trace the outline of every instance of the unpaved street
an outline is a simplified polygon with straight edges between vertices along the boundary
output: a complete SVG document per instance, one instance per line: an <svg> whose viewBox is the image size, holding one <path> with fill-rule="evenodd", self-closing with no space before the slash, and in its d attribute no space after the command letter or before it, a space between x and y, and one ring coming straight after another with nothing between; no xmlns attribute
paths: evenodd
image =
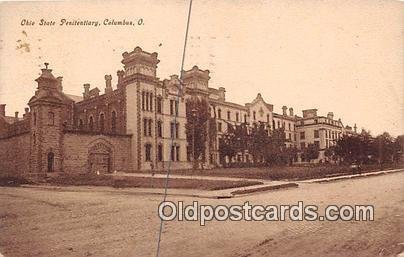
<svg viewBox="0 0 404 257"><path fill-rule="evenodd" d="M253 204L295 204L299 201L309 204L316 204L323 206L330 204L371 204L375 206L375 221L363 222L318 222L267 222L237 222L231 221L223 222L213 221L202 227L196 222L166 222L162 239L161 256L177 257L208 256L214 257L221 256L255 257L260 256L353 256L395 256L403 250L404 236L403 228L404 220L404 171L393 174L321 184L300 183L300 188L268 192L229 199L212 199L168 196L168 200L175 201L183 200L190 203L194 200L199 200L200 204L243 204L246 200ZM88 192L78 191L73 186L56 190L33 188L2 188L0 190L0 253L7 257L22 256L155 256L156 244L159 225L157 208L162 196L133 194L117 190L106 190L95 188Z"/></svg>

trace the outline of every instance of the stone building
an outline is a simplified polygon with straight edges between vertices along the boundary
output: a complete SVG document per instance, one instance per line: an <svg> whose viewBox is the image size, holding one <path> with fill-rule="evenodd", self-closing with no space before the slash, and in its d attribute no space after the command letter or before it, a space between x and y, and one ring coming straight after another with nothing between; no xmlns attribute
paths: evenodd
<svg viewBox="0 0 404 257"><path fill-rule="evenodd" d="M318 144L321 151L330 146L346 131L340 120L334 120L333 114L329 113L327 117L317 116L317 109L304 110L302 117L293 114L293 108L282 107L282 114L275 113L272 105L266 102L260 94L250 103L242 105L226 101L224 87L215 88L209 87L209 71L200 69L196 66L178 76L173 74L169 79L160 80L157 76L158 54L143 51L139 46L132 51L123 53L123 69L117 72L117 84L112 86L112 75L105 75L105 85L102 93L98 87L91 88L91 84L84 84L82 96L69 95L63 92L63 78L54 76L46 63L40 76L35 80L38 86L21 118L16 111L14 118L5 115L6 104L0 104L0 171L5 172L43 174L50 172L69 172L73 173L122 171L127 172L143 170L166 169L169 164L172 169L188 169L193 166L187 157L186 122L186 101L191 97L199 97L207 100L211 114L215 119L217 130L216 142L227 130L227 126L244 123L251 124L259 122L264 123L268 129L284 128L288 147L294 146L299 147L311 143ZM207 168L219 165L219 154L216 148L206 147L205 160ZM248 154L243 154L237 157L239 161L248 161Z"/></svg>

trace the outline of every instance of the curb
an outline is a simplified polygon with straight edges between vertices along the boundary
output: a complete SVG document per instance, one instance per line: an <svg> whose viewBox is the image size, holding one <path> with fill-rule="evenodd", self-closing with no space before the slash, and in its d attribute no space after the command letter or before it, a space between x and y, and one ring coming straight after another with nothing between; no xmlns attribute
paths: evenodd
<svg viewBox="0 0 404 257"><path fill-rule="evenodd" d="M257 192L268 191L283 189L288 188L297 188L299 185L296 183L284 183L286 184L281 184L275 185L265 186L248 189L236 190L231 192L232 195L237 195L248 194Z"/></svg>

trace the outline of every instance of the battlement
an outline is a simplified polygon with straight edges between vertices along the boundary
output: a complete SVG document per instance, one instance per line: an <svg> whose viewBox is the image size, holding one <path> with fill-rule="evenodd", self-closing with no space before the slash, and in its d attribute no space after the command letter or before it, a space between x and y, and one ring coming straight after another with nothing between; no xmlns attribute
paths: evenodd
<svg viewBox="0 0 404 257"><path fill-rule="evenodd" d="M122 64L124 64L125 76L129 76L135 74L141 74L155 77L156 75L157 64L160 62L157 57L159 55L155 52L151 53L144 51L138 46L131 52L125 52L121 55L123 56Z"/></svg>

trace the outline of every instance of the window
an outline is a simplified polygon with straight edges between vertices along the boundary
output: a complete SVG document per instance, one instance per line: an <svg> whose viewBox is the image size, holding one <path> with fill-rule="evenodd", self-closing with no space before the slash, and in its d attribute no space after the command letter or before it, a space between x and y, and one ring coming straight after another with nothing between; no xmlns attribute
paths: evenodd
<svg viewBox="0 0 404 257"><path fill-rule="evenodd" d="M161 161L159 162L163 161L163 147L160 143L158 146L158 161Z"/></svg>
<svg viewBox="0 0 404 257"><path fill-rule="evenodd" d="M34 112L33 115L34 125L36 125L37 115L36 117L36 112Z"/></svg>
<svg viewBox="0 0 404 257"><path fill-rule="evenodd" d="M230 120L231 120L231 113L229 110L227 113L227 119Z"/></svg>
<svg viewBox="0 0 404 257"><path fill-rule="evenodd" d="M174 100L170 100L170 115L173 115L174 113Z"/></svg>
<svg viewBox="0 0 404 257"><path fill-rule="evenodd" d="M148 110L149 106L149 94L147 91L145 95L146 100L145 105L145 109Z"/></svg>
<svg viewBox="0 0 404 257"><path fill-rule="evenodd" d="M176 161L180 161L180 146L176 146L175 148L176 150L176 154L175 152L176 157L176 159L175 157Z"/></svg>
<svg viewBox="0 0 404 257"><path fill-rule="evenodd" d="M289 140L292 140L292 135L293 134L289 133Z"/></svg>
<svg viewBox="0 0 404 257"><path fill-rule="evenodd" d="M178 112L179 106L178 105L178 101L175 101L175 115L178 116Z"/></svg>
<svg viewBox="0 0 404 257"><path fill-rule="evenodd" d="M175 161L175 146L171 146L171 152L170 157L171 161Z"/></svg>
<svg viewBox="0 0 404 257"><path fill-rule="evenodd" d="M144 136L147 136L148 126L148 120L147 119L143 119L143 126Z"/></svg>
<svg viewBox="0 0 404 257"><path fill-rule="evenodd" d="M267 121L269 124L270 120L270 115L268 113L266 117L267 117Z"/></svg>
<svg viewBox="0 0 404 257"><path fill-rule="evenodd" d="M297 134L294 134L294 141L297 141Z"/></svg>
<svg viewBox="0 0 404 257"><path fill-rule="evenodd" d="M104 130L105 115L104 114L100 114L100 119L99 124L100 128L100 132L103 132Z"/></svg>
<svg viewBox="0 0 404 257"><path fill-rule="evenodd" d="M116 131L116 112L114 111L112 111L111 116L111 130L114 134Z"/></svg>
<svg viewBox="0 0 404 257"><path fill-rule="evenodd" d="M152 121L150 118L148 121L148 136L152 136Z"/></svg>
<svg viewBox="0 0 404 257"><path fill-rule="evenodd" d="M236 113L236 121L239 122L239 113Z"/></svg>
<svg viewBox="0 0 404 257"><path fill-rule="evenodd" d="M275 129L275 119L274 121L273 119L272 124L273 129Z"/></svg>
<svg viewBox="0 0 404 257"><path fill-rule="evenodd" d="M171 122L170 127L170 132L171 138L178 138L179 136L179 123L177 123Z"/></svg>
<svg viewBox="0 0 404 257"><path fill-rule="evenodd" d="M253 120L256 120L256 113L257 112L253 111Z"/></svg>
<svg viewBox="0 0 404 257"><path fill-rule="evenodd" d="M90 116L89 121L89 128L91 132L94 128L94 121L92 116Z"/></svg>
<svg viewBox="0 0 404 257"><path fill-rule="evenodd" d="M142 110L145 110L145 92L142 92Z"/></svg>
<svg viewBox="0 0 404 257"><path fill-rule="evenodd" d="M158 137L162 137L162 121L157 121L157 135Z"/></svg>
<svg viewBox="0 0 404 257"><path fill-rule="evenodd" d="M319 138L319 130L314 130L314 138Z"/></svg>
<svg viewBox="0 0 404 257"><path fill-rule="evenodd" d="M153 111L153 95L151 92L149 96L150 97L149 104L150 104L149 109L151 111Z"/></svg>
<svg viewBox="0 0 404 257"><path fill-rule="evenodd" d="M228 132L232 130L232 125L229 123L227 123L227 130Z"/></svg>
<svg viewBox="0 0 404 257"><path fill-rule="evenodd" d="M290 132L291 130L291 123L288 123L288 128Z"/></svg>
<svg viewBox="0 0 404 257"><path fill-rule="evenodd" d="M48 115L48 125L54 125L54 120L55 116L53 112L49 112Z"/></svg>
<svg viewBox="0 0 404 257"><path fill-rule="evenodd" d="M218 131L221 132L222 132L222 126L221 122L218 122Z"/></svg>
<svg viewBox="0 0 404 257"><path fill-rule="evenodd" d="M218 109L218 119L221 119L221 109Z"/></svg>
<svg viewBox="0 0 404 257"><path fill-rule="evenodd" d="M176 114L174 115L178 116L178 102L175 100L170 100L170 114L172 115Z"/></svg>
<svg viewBox="0 0 404 257"><path fill-rule="evenodd" d="M278 128L280 128L280 121L278 119L277 124Z"/></svg>
<svg viewBox="0 0 404 257"><path fill-rule="evenodd" d="M244 122L247 123L247 116L248 115L244 114Z"/></svg>
<svg viewBox="0 0 404 257"><path fill-rule="evenodd" d="M151 148L152 148L151 144L146 144L145 147L145 160L147 161L151 161Z"/></svg>
<svg viewBox="0 0 404 257"><path fill-rule="evenodd" d="M305 132L300 132L300 139L303 140L305 139Z"/></svg>
<svg viewBox="0 0 404 257"><path fill-rule="evenodd" d="M314 145L318 148L320 148L320 142L318 141L314 141Z"/></svg>
<svg viewBox="0 0 404 257"><path fill-rule="evenodd" d="M159 97L157 99L157 108L156 106L157 110L157 113L161 114L162 112L162 99L163 98Z"/></svg>

